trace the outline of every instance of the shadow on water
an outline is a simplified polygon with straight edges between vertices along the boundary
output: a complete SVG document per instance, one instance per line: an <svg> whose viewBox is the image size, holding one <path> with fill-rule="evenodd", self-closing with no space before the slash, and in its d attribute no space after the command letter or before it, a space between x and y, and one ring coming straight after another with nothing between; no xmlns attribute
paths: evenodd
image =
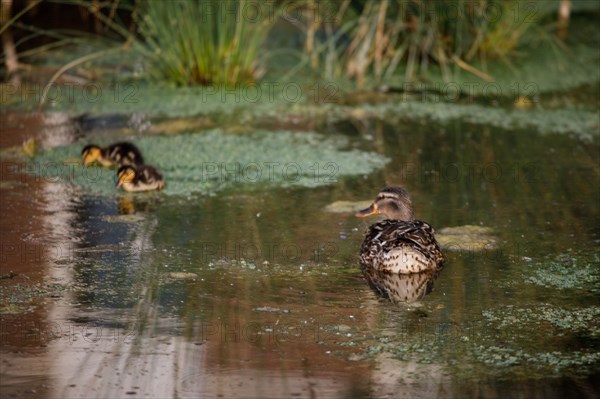
<svg viewBox="0 0 600 399"><path fill-rule="evenodd" d="M23 394L33 389L39 397L118 397L135 393L142 396L347 397L528 397L541 391L544 397L592 397L598 392L600 315L599 311L598 246L600 238L598 143L562 135L540 136L520 131L506 131L461 123L442 126L409 123L390 125L378 120L354 120L322 127L348 136L348 148L377 152L392 161L368 176L349 176L327 186L262 189L230 187L213 196L166 196L159 194L95 196L80 188L28 177L15 185L15 174L3 175L2 227L5 257L2 269L20 272L14 279L1 281L3 304L11 300L10 286L45 287L28 312L2 312L2 393ZM369 200L385 185L401 184L410 190L418 217L437 227L481 225L494 229L499 246L488 250L456 248L446 251L446 266L435 280L416 281L415 302L401 303L380 298L363 279L356 257L367 222L348 214L326 212L327 205L340 200ZM535 273L552 265L556 280L540 286ZM581 281L559 285L574 272L582 273ZM34 258L22 257L32 246L39 252Z"/></svg>

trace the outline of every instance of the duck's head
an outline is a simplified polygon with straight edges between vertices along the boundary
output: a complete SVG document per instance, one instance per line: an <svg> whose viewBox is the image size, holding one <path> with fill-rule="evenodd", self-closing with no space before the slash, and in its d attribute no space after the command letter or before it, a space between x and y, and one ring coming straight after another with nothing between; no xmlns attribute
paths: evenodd
<svg viewBox="0 0 600 399"><path fill-rule="evenodd" d="M97 160L101 157L101 148L96 145L92 144L84 147L81 153L83 161L83 166L87 166Z"/></svg>
<svg viewBox="0 0 600 399"><path fill-rule="evenodd" d="M133 167L129 165L125 165L120 167L117 172L117 188L121 187L121 185L125 183L132 182L135 177L137 173L136 169Z"/></svg>
<svg viewBox="0 0 600 399"><path fill-rule="evenodd" d="M398 187L386 187L377 196L375 200L370 207L360 211L355 214L356 217L364 217L376 214L382 214L390 218L388 219L409 221L414 219L414 213L411 200L409 194L404 188Z"/></svg>

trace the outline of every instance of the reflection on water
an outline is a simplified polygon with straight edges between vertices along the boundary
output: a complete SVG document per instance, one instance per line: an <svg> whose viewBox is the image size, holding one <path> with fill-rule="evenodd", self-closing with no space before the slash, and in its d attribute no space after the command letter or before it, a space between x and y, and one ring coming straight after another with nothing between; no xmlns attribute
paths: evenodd
<svg viewBox="0 0 600 399"><path fill-rule="evenodd" d="M364 275L372 289L378 294L394 303L399 303L404 302L408 303L420 300L432 291L434 282L440 271L428 271L420 273L404 274L389 273L371 268L363 270Z"/></svg>
<svg viewBox="0 0 600 399"><path fill-rule="evenodd" d="M0 113L0 121L2 125L2 133L0 136L0 148L19 146L27 139L32 138L36 140L42 147L47 148L68 145L74 142L77 138L81 136L81 130L78 124L74 121L65 113L55 112L51 113L30 113L26 114L16 113Z"/></svg>
<svg viewBox="0 0 600 399"><path fill-rule="evenodd" d="M344 178L331 185L314 188L227 189L215 197L162 196L158 194L94 196L82 189L27 177L23 184L2 188L2 234L18 248L34 243L43 249L35 259L3 247L3 266L25 275L44 290L30 313L2 314L2 396L10 394L43 397L123 397L127 395L162 397L383 397L527 396L544 381L551 381L546 397L585 396L598 389L597 324L589 324L597 302L597 286L555 291L530 283L526 273L531 264L567 254L573 265L593 263L600 236L597 183L597 144L559 136L532 137L521 132L492 131L462 123L452 127L392 126L370 120L358 125L349 145L376 151L392 160L384 169L367 177ZM497 232L497 245L478 251L448 251L446 267L441 275L367 275L365 285L356 258L368 222L355 219L352 214L326 212L327 203L364 200L382 187L394 184L406 186L413 194L417 215L437 228L482 224ZM530 304L531 312L558 306L581 323L566 325L544 313L547 324L511 326L505 310ZM4 289L30 280L0 281L2 302L13 300ZM380 293L407 306L398 306L377 299ZM60 293L48 290L50 283L61 289Z"/></svg>

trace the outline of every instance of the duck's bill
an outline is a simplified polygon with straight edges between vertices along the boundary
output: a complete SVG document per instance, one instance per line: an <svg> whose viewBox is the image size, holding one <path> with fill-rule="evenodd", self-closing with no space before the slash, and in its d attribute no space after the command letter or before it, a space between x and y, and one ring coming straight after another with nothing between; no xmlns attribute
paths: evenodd
<svg viewBox="0 0 600 399"><path fill-rule="evenodd" d="M367 208L362 210L356 213L355 216L361 218L376 214L378 214L379 213L377 208L374 204Z"/></svg>
<svg viewBox="0 0 600 399"><path fill-rule="evenodd" d="M116 187L116 188L120 188L123 183L123 180L118 180Z"/></svg>

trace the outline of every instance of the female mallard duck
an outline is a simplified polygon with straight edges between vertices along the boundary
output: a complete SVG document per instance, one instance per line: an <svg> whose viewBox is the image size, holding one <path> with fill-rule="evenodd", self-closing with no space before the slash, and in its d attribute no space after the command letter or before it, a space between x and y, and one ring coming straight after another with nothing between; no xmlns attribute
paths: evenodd
<svg viewBox="0 0 600 399"><path fill-rule="evenodd" d="M429 270L438 270L442 267L444 259L434 235L434 230L428 223L414 219L414 213L411 200L407 191L400 187L389 187L382 190L370 207L356 213L356 217L364 217L374 214L383 214L389 218L371 225L361 246L360 261L363 269L372 268L376 270L402 274L417 273Z"/></svg>
<svg viewBox="0 0 600 399"><path fill-rule="evenodd" d="M156 190L162 190L165 185L164 179L157 169L148 165L139 165L137 166L129 165L119 167L117 174L118 181L117 188L122 186L126 191L133 192Z"/></svg>
<svg viewBox="0 0 600 399"><path fill-rule="evenodd" d="M114 165L122 166L127 165L143 165L144 161L141 153L135 145L129 142L119 142L104 148L102 148L94 144L91 144L84 147L82 152L83 163L85 167L94 162L98 162L105 167L111 167Z"/></svg>

